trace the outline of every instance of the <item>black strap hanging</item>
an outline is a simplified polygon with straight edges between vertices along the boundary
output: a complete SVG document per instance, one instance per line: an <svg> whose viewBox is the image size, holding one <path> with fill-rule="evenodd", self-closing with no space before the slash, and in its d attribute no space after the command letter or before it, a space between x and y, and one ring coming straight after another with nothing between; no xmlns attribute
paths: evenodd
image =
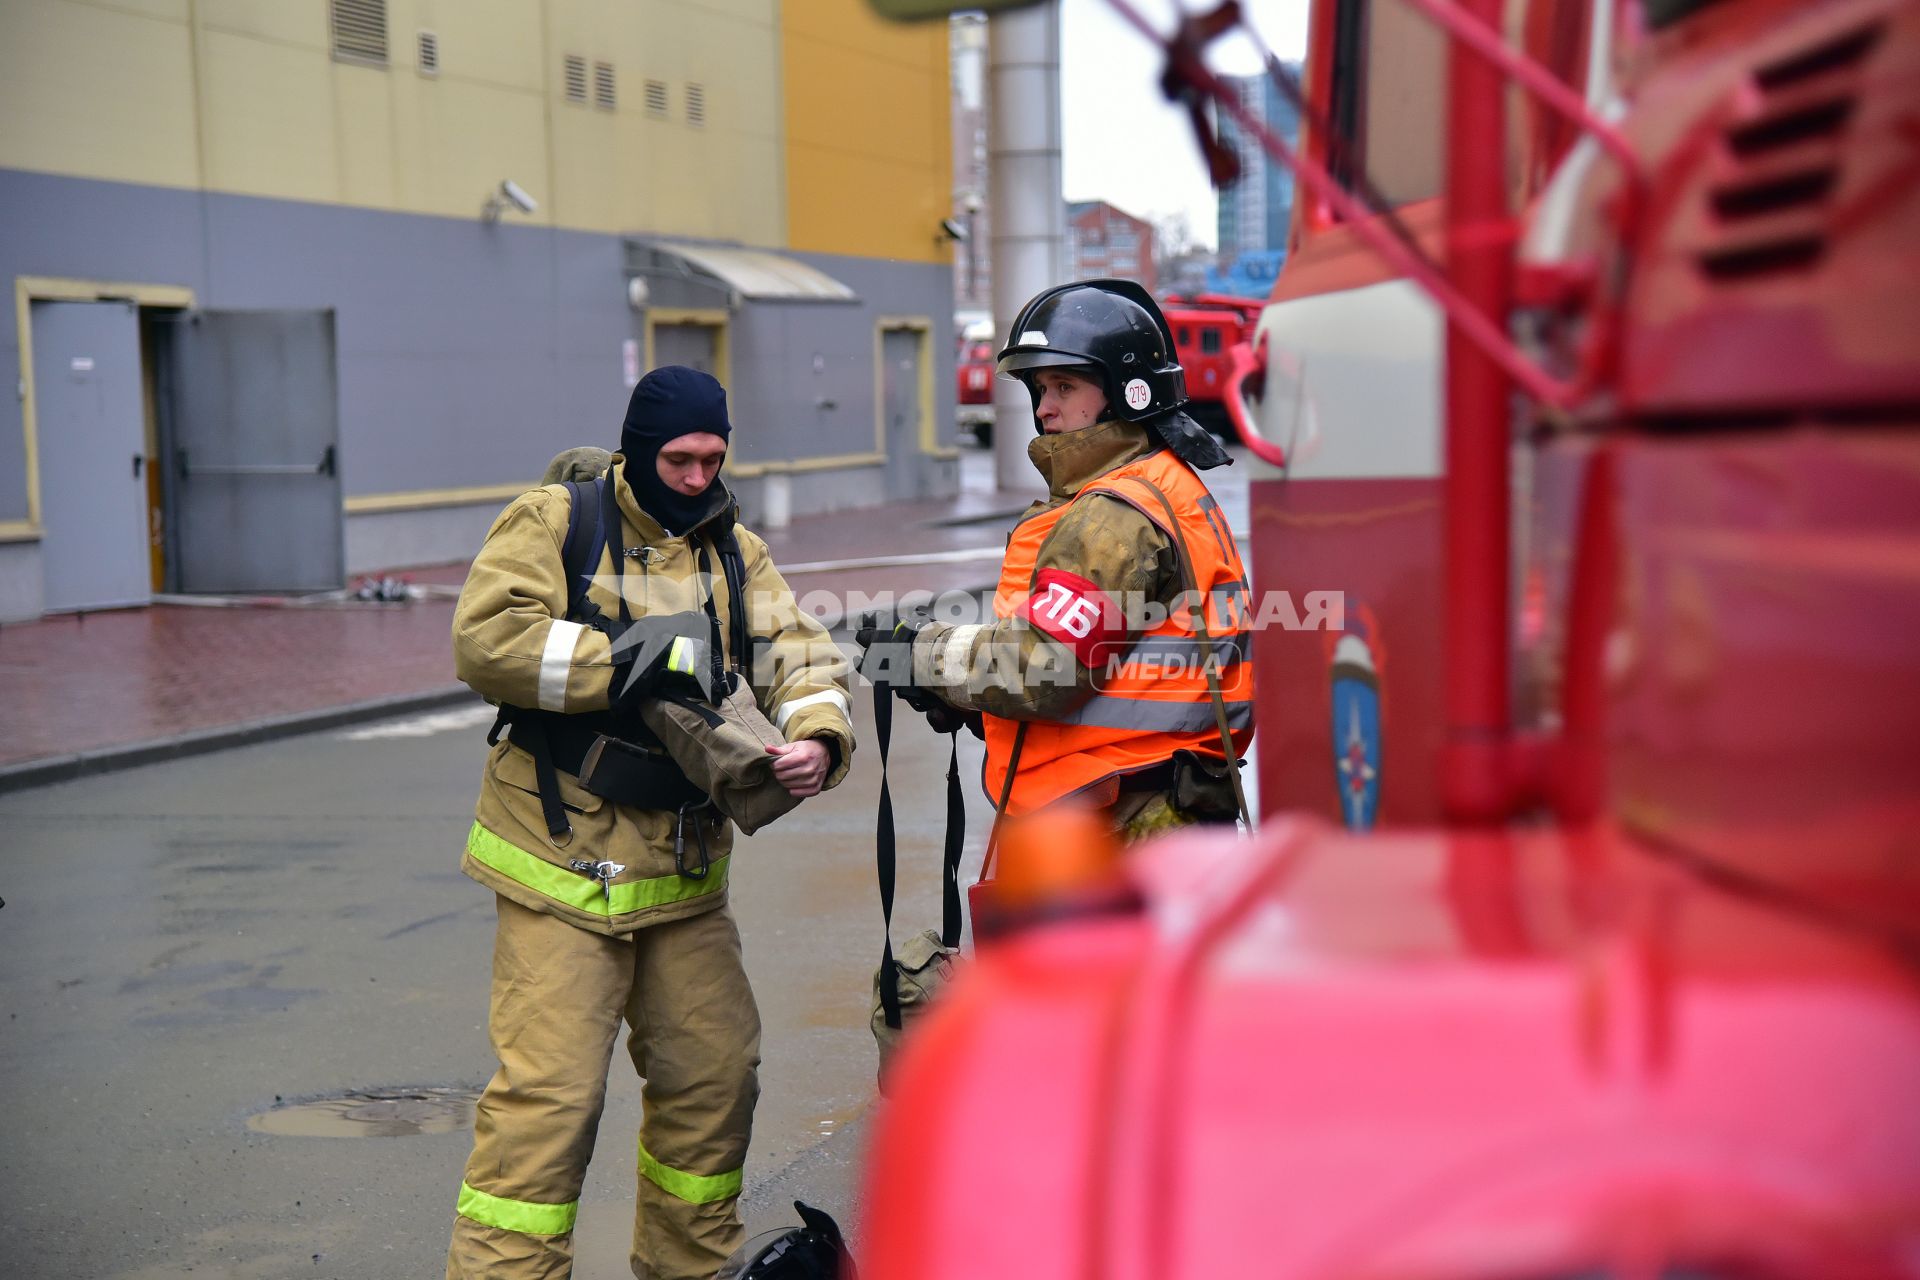
<svg viewBox="0 0 1920 1280"><path fill-rule="evenodd" d="M885 933L879 977L880 997L886 1025L897 1030L902 1026L898 986L899 969L891 948L891 922L896 882L897 841L887 768L891 734L892 695L885 687L875 686L875 722L880 755L881 784L876 833L876 858ZM963 923L959 870L966 828L964 797L958 763L959 732L952 732L947 780L947 819L943 850L941 946L952 949L959 947Z"/></svg>
<svg viewBox="0 0 1920 1280"><path fill-rule="evenodd" d="M898 987L898 968L891 946L891 921L895 892L896 864L896 831L888 775L892 712L892 692L883 685L876 683L873 687L876 736L880 759L880 788L876 827L876 861L885 930L879 983L881 1001L886 1025L896 1030L902 1026Z"/></svg>
<svg viewBox="0 0 1920 1280"><path fill-rule="evenodd" d="M949 948L958 948L962 925L961 900L958 876L966 825L964 799L958 764L959 731L955 730L951 735L950 757L947 775L947 817L943 861L942 900L942 945Z"/></svg>

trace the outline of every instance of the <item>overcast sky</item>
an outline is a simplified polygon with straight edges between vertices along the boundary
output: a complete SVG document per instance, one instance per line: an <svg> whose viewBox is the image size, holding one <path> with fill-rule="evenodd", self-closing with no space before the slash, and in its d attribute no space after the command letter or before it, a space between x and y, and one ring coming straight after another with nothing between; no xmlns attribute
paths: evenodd
<svg viewBox="0 0 1920 1280"><path fill-rule="evenodd" d="M1102 199L1138 216L1154 219L1184 211L1197 241L1214 245L1216 201L1185 113L1163 98L1157 86L1162 64L1158 50L1102 0L1062 0L1063 187L1068 200ZM1242 0L1251 20L1268 46L1281 58L1301 58L1306 42L1308 0ZM1210 65L1225 74L1249 74L1259 69L1258 55L1244 37L1232 37L1217 43ZM1174 27L1174 0L1129 0L1162 32Z"/></svg>

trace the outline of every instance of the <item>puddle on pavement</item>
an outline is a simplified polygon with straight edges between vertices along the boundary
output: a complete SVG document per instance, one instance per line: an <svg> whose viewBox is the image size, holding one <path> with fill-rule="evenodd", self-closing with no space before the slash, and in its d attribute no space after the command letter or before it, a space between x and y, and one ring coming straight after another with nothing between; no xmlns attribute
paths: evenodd
<svg viewBox="0 0 1920 1280"><path fill-rule="evenodd" d="M249 1117L246 1124L254 1131L284 1136L315 1137L394 1137L448 1133L472 1127L477 1089L421 1088L359 1091L335 1097L281 1104Z"/></svg>

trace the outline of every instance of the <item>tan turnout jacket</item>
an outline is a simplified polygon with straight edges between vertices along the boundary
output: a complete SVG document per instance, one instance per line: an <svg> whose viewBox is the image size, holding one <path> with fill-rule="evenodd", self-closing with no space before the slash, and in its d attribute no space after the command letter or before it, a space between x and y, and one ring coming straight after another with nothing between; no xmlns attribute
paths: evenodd
<svg viewBox="0 0 1920 1280"><path fill-rule="evenodd" d="M515 901L594 931L615 934L712 909L725 901L734 831L725 820L705 824L711 870L703 880L681 875L674 864L675 813L611 804L562 771L558 783L573 831L556 844L543 819L532 756L503 738L491 753L462 865L467 874ZM532 490L510 504L493 524L462 588L452 626L457 677L493 702L573 714L608 708L612 645L605 633L565 620L567 593L562 558L570 507L570 491L558 484ZM746 571L745 600L735 603L724 585L717 548L707 547L724 642L730 644L731 611L746 606L751 634L770 641L753 663L753 693L768 718L788 741L823 737L838 745L838 760L825 785L832 787L844 777L854 748L845 658L816 619L799 612L762 539L735 525ZM709 585L700 577L696 549L734 504L721 490L715 513L684 536L673 537L639 508L621 473L621 455L614 454L611 475L623 521L623 542L630 552L621 578L631 615L700 610ZM603 547L589 595L611 618L619 612L611 560ZM569 866L574 860L617 862L625 867L608 885Z"/></svg>

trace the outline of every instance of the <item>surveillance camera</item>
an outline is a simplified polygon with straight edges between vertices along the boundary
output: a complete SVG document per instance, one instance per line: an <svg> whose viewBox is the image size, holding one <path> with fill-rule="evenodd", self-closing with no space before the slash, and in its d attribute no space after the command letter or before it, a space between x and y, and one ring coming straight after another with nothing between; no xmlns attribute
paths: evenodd
<svg viewBox="0 0 1920 1280"><path fill-rule="evenodd" d="M967 240L967 229L957 220L951 217L942 219L940 227L942 234L948 239L959 242Z"/></svg>
<svg viewBox="0 0 1920 1280"><path fill-rule="evenodd" d="M509 178L501 182L499 189L500 196L512 204L523 213L534 213L538 207L537 201L516 183Z"/></svg>

